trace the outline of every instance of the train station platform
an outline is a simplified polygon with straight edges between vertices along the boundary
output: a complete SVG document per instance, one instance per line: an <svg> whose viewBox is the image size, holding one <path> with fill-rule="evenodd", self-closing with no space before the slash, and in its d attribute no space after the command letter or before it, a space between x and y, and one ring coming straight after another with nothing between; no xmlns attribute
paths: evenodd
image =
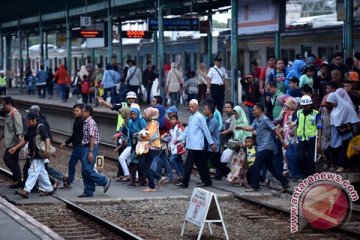
<svg viewBox="0 0 360 240"><path fill-rule="evenodd" d="M4 198L0 197L0 239L13 240L25 239L29 240L46 239L64 239L56 233L51 230L47 227L37 221L26 213L7 202Z"/></svg>
<svg viewBox="0 0 360 240"><path fill-rule="evenodd" d="M191 196L193 189L197 187L195 182L200 181L199 177L193 176L188 189L179 188L173 184L169 183L161 186L157 191L148 193L141 191L147 187L131 187L127 186L128 182L124 183L120 182L112 181L110 188L104 195L102 186L97 186L93 197L87 198L77 198L78 195L82 194L84 187L82 181L75 181L70 189L58 189L55 194L55 195L73 202L88 202L95 201L108 202L125 200L124 201L140 200L163 199L186 199ZM205 189L214 193L219 197L227 197L232 195L231 191L244 196L253 196L262 197L271 196L274 191L269 189L262 189L258 192L245 192L245 188L234 186L225 180L219 181L214 180L213 185L217 187L206 187ZM9 188L5 185L0 185L0 194L8 199L8 200L17 204L54 203L59 201L55 198L47 196L40 196L39 193L31 193L28 199L25 199L19 195L14 194L14 190Z"/></svg>

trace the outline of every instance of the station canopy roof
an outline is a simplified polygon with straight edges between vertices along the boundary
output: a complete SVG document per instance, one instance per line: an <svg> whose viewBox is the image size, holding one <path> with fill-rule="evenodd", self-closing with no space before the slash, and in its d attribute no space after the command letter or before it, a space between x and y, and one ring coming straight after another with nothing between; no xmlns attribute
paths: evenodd
<svg viewBox="0 0 360 240"><path fill-rule="evenodd" d="M44 29L48 31L58 31L64 28L67 8L69 11L70 22L73 27L79 25L80 20L80 16L90 16L99 22L106 21L108 12L108 0L8 0L1 3L3 11L0 15L0 20L1 32L4 34L11 34L15 33L19 30L30 33L38 31L40 16L43 22ZM114 19L114 23L129 20L139 20L156 16L156 8L157 0L110 0L111 7L110 11ZM211 9L216 11L220 8L231 6L231 0L161 0L165 7L164 12L164 16L169 15L174 15L191 16L204 16Z"/></svg>

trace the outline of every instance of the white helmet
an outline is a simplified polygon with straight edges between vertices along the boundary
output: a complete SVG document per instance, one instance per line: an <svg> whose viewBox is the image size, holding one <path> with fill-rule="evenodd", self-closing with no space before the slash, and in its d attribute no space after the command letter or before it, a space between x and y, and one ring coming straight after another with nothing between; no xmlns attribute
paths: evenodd
<svg viewBox="0 0 360 240"><path fill-rule="evenodd" d="M314 103L313 102L310 96L306 95L302 96L304 97L301 97L300 101L300 105L302 106L306 105L310 105Z"/></svg>
<svg viewBox="0 0 360 240"><path fill-rule="evenodd" d="M127 99L131 98L136 99L137 99L137 96L135 92L131 91L127 93L126 98Z"/></svg>

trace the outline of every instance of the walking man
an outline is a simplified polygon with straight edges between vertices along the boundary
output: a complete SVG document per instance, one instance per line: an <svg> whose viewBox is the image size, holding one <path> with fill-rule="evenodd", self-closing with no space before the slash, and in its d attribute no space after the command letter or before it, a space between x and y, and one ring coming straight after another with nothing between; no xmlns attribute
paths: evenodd
<svg viewBox="0 0 360 240"><path fill-rule="evenodd" d="M32 111L27 114L28 127L29 127L24 140L23 138L20 144L8 150L11 154L17 151L24 145L28 142L29 152L29 156L31 160L31 164L28 170L28 175L27 179L25 183L24 189L20 189L15 192L25 198L29 198L29 194L38 180L39 188L43 191L39 194L42 196L45 196L53 194L56 191L51 184L48 173L45 168L44 160L50 157L49 151L50 149L50 138L48 133L44 125L38 122L38 115ZM38 148L35 143L37 135L40 135L40 139L45 142L45 149L44 154L40 154L40 150Z"/></svg>
<svg viewBox="0 0 360 240"><path fill-rule="evenodd" d="M196 99L192 99L189 104L189 111L191 115L189 119L189 123L186 129L175 142L175 144L182 141L186 139L186 148L188 149L188 153L187 158L185 162L185 167L183 179L181 183L177 184L178 187L184 188L188 188L193 165L195 163L199 172L202 183L198 187L204 187L211 186L212 182L206 164L204 140L206 138L207 142L211 148L214 153L218 149L211 136L207 125L204 117L198 110L198 102Z"/></svg>
<svg viewBox="0 0 360 240"><path fill-rule="evenodd" d="M63 143L59 146L62 148L66 145L72 144L73 149L68 165L68 177L66 182L64 182L64 188L70 188L75 178L76 166L77 163L80 158L81 160L82 149L83 131L82 108L82 104L75 104L73 108L73 115L74 113L75 120L73 124L73 131L71 136Z"/></svg>
<svg viewBox="0 0 360 240"><path fill-rule="evenodd" d="M18 110L13 106L13 99L10 97L5 97L2 101L3 106L3 110L7 113L4 126L4 136L5 150L3 158L5 165L9 168L13 175L14 183L8 186L15 189L21 187L21 172L19 164L19 153L21 149L22 145L23 137L23 124L22 117ZM14 150L10 152L10 149Z"/></svg>
<svg viewBox="0 0 360 240"><path fill-rule="evenodd" d="M94 169L95 160L98 152L98 146L100 141L98 129L96 123L92 118L93 110L92 105L85 105L82 109L82 117L84 121L83 130L82 151L82 155L81 159L82 163L82 172L83 182L85 187L84 192L77 197L93 197L95 190L95 184L99 185L104 187L104 193L106 193L110 186L111 180L108 178L97 173Z"/></svg>
<svg viewBox="0 0 360 240"><path fill-rule="evenodd" d="M220 111L221 115L223 112L223 108L225 95L225 91L224 84L226 84L227 95L228 94L230 94L230 90L227 79L228 79L228 76L224 67L222 67L222 59L220 56L216 56L214 60L214 66L209 69L209 71L207 75L207 92L206 90L207 95L211 95L211 97L215 100L216 104L216 108Z"/></svg>
<svg viewBox="0 0 360 240"><path fill-rule="evenodd" d="M283 187L282 190L284 192L289 188L288 181L274 166L272 161L274 145L275 145L273 134L275 132L279 139L285 149L287 149L287 145L284 141L279 129L275 127L268 117L264 113L264 108L261 104L256 104L253 109L253 114L255 119L252 125L248 127L244 126L237 126L236 129L248 131L256 130L256 139L257 147L256 158L254 163L252 167L251 182L251 188L247 189L248 192L259 191L260 171L265 164L267 168L278 181L280 181Z"/></svg>

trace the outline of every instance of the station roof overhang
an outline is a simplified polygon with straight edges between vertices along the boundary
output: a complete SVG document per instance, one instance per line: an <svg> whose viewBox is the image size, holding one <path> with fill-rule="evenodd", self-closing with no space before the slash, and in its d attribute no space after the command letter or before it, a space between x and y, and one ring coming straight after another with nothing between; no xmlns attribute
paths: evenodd
<svg viewBox="0 0 360 240"><path fill-rule="evenodd" d="M105 0L29 0L25 1L21 0L12 0L1 3L4 10L0 16L1 33L4 35L9 34L16 34L19 30L27 34L37 34L40 20L42 21L43 29L48 32L61 31L65 30L65 25L67 10L69 11L69 21L72 27L79 26L80 20L80 16L91 16L95 21L102 22L107 21L108 7L109 1ZM156 17L157 4L158 0L110 0L111 7L110 10L114 22L117 23L132 20L144 20L150 17ZM208 14L209 10L216 11L221 8L228 7L231 5L231 0L163 0L164 16L173 15L186 15L191 13L191 16L203 16Z"/></svg>

